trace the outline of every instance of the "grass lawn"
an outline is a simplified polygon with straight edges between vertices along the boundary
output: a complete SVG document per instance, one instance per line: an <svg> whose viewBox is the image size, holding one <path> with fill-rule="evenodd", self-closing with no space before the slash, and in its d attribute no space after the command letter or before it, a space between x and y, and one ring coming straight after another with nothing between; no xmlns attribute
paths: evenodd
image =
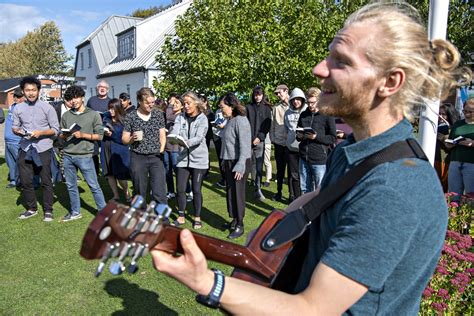
<svg viewBox="0 0 474 316"><path fill-rule="evenodd" d="M75 314L91 315L130 314L136 315L147 314L167 315L184 314L196 314L217 315L221 312L206 308L195 302L194 293L177 282L154 270L149 254L139 262L140 270L134 275L113 276L106 270L98 279L92 275L99 261L86 261L79 256L80 245L87 227L92 219L95 206L92 196L85 182L80 181L81 200L83 219L62 224L59 219L66 214L69 207L69 201L65 184L55 186L54 221L49 223L42 222L42 207L38 216L24 221L16 219L24 209L21 203L20 192L14 189L4 189L7 184L7 168L4 158L0 156L0 212L3 218L0 230L1 271L0 290L0 315L35 314L54 314L58 315ZM204 200L202 213L203 227L200 232L225 240L228 232L223 230L222 226L228 218L225 200L225 191L213 185L218 179L216 163L213 163L209 178L204 182L203 189ZM254 202L252 188L248 186L245 222L246 234L251 229L257 227L265 216L274 208L285 208L284 204L271 201L270 198L276 190L276 183L272 182L271 186L263 191L267 198L264 202ZM106 200L112 197L104 178L100 178ZM228 275L233 268L211 262ZM185 227L191 228L191 218L188 218ZM245 237L238 238L237 242L244 243ZM173 199L170 203L176 210L176 203ZM38 194L40 202L42 194Z"/></svg>

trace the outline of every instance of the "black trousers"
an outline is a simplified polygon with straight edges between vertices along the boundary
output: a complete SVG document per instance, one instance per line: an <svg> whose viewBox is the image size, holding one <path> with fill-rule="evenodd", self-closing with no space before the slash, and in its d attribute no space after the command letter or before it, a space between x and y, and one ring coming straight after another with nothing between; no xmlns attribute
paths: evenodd
<svg viewBox="0 0 474 316"><path fill-rule="evenodd" d="M237 225L243 226L243 219L245 215L246 191L246 183L251 166L251 159L247 159L245 171L243 177L238 181L234 179L235 174L232 170L236 164L237 160L223 160L223 168L225 173L226 181L226 196L227 208L229 217L237 220Z"/></svg>
<svg viewBox="0 0 474 316"><path fill-rule="evenodd" d="M223 168L223 161L220 157L222 145L222 141L220 137L215 137L214 139L214 143L218 160L219 169L221 176L221 180L224 180L225 182L225 174Z"/></svg>
<svg viewBox="0 0 474 316"><path fill-rule="evenodd" d="M282 190L283 182L285 175L286 168L287 164L286 153L286 146L278 145L279 144L274 144L275 156L277 172L277 193L281 194Z"/></svg>
<svg viewBox="0 0 474 316"><path fill-rule="evenodd" d="M263 175L264 155L264 142L262 142L255 146L252 145L252 157L255 161L255 167L256 171L255 180L255 187L258 192L261 188L261 183Z"/></svg>
<svg viewBox="0 0 474 316"><path fill-rule="evenodd" d="M20 149L18 157L18 167L24 202L29 210L37 210L37 201L33 181L34 174L39 174L41 179L41 185L43 196L43 208L44 212L53 212L53 207L54 195L53 188L51 166L52 149L39 153L42 166L38 167L33 161L25 161L26 152Z"/></svg>
<svg viewBox="0 0 474 316"><path fill-rule="evenodd" d="M202 206L202 196L201 189L203 180L206 173L208 169L198 169L192 168L178 167L177 170L177 180L176 178L177 194L178 208L179 216L183 216L186 208L186 189L190 176L191 178L191 184L193 195L193 205L195 214L195 217L200 217Z"/></svg>
<svg viewBox="0 0 474 316"><path fill-rule="evenodd" d="M166 180L165 171L162 154L139 154L131 151L130 158L130 171L134 189L134 194L139 194L146 198L149 191L148 188L148 182L150 180L152 200L163 204L167 204L166 189Z"/></svg>
<svg viewBox="0 0 474 316"><path fill-rule="evenodd" d="M299 174L299 152L293 152L287 149L288 171L288 180L289 194L290 198L296 198L300 196L301 192Z"/></svg>

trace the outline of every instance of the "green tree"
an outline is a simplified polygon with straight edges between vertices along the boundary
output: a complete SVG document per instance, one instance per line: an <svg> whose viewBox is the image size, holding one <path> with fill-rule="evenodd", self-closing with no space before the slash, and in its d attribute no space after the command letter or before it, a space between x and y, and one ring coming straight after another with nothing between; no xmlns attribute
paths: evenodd
<svg viewBox="0 0 474 316"><path fill-rule="evenodd" d="M146 9L138 9L134 11L129 16L143 18L147 18L167 9L172 6L182 1L180 0L174 0L170 5L166 5L152 6Z"/></svg>
<svg viewBox="0 0 474 316"><path fill-rule="evenodd" d="M469 61L469 52L474 52L474 42L471 37L474 33L473 15L472 12L474 8L471 2L463 0L450 0L449 7L447 38L450 41L457 47L464 61ZM418 10L423 21L425 21L427 28L428 26L430 0L408 0L407 2L414 6Z"/></svg>
<svg viewBox="0 0 474 316"><path fill-rule="evenodd" d="M59 29L53 21L48 21L38 28L28 33L22 38L15 42L0 45L0 78L5 78L18 77L35 74L65 74L70 68L66 63L73 58L69 55L65 51Z"/></svg>
<svg viewBox="0 0 474 316"><path fill-rule="evenodd" d="M214 97L228 91L233 91L244 97L250 93L252 88L259 83L269 92L279 83L286 83L290 88L299 87L304 89L318 84L311 72L315 64L326 56L328 45L349 14L368 2L367 0L335 1L331 0L311 1L288 0L244 1L219 2L208 0L196 0L185 14L176 21L176 36L169 37L161 50L157 55L157 60L161 74L154 82L156 90L163 96L172 91L183 91L191 89ZM462 49L473 43L468 40L472 32L464 29L470 20L468 5L463 2L457 5L452 4L449 26L451 40ZM427 21L429 0L411 0L412 5L420 9L423 20Z"/></svg>

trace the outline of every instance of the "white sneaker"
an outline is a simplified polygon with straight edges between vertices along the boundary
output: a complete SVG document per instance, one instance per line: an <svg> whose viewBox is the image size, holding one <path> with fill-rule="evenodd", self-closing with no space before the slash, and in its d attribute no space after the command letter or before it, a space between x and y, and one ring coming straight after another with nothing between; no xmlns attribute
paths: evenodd
<svg viewBox="0 0 474 316"><path fill-rule="evenodd" d="M191 191L187 196L187 202L192 202L193 200L193 194Z"/></svg>
<svg viewBox="0 0 474 316"><path fill-rule="evenodd" d="M167 194L167 198L170 199L175 198L176 194L174 193L172 193L168 192Z"/></svg>

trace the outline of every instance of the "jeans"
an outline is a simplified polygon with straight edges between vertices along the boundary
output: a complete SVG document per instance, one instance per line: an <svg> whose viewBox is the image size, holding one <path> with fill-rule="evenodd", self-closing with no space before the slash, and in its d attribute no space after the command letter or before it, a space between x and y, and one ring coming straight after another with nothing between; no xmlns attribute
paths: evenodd
<svg viewBox="0 0 474 316"><path fill-rule="evenodd" d="M177 169L176 165L177 165L178 152L173 152L165 151L164 156L164 164L166 175L167 188L169 193L175 193L175 189L173 177L173 170L176 175Z"/></svg>
<svg viewBox="0 0 474 316"><path fill-rule="evenodd" d="M94 165L93 158L91 157L72 156L64 153L64 162L63 160L66 184L69 195L71 207L70 214L75 215L80 214L80 199L77 181L77 169L80 170L93 195L97 208L100 212L106 205L103 193L98 182L96 171Z"/></svg>
<svg viewBox="0 0 474 316"><path fill-rule="evenodd" d="M326 171L326 165L322 165L312 164L309 163L305 160L300 158L299 167L301 192L302 194L314 191L319 188L324 175Z"/></svg>
<svg viewBox="0 0 474 316"><path fill-rule="evenodd" d="M453 200L459 200L461 195L465 193L470 193L474 192L474 164L465 162L451 161L449 166L448 177L448 189L450 192L454 192L458 194L458 196L453 197Z"/></svg>
<svg viewBox="0 0 474 316"><path fill-rule="evenodd" d="M6 163L9 169L9 174L8 179L12 185L19 185L19 174L17 162L18 160L18 155L20 148L20 147L19 143L10 143L6 142L5 145L5 155Z"/></svg>

